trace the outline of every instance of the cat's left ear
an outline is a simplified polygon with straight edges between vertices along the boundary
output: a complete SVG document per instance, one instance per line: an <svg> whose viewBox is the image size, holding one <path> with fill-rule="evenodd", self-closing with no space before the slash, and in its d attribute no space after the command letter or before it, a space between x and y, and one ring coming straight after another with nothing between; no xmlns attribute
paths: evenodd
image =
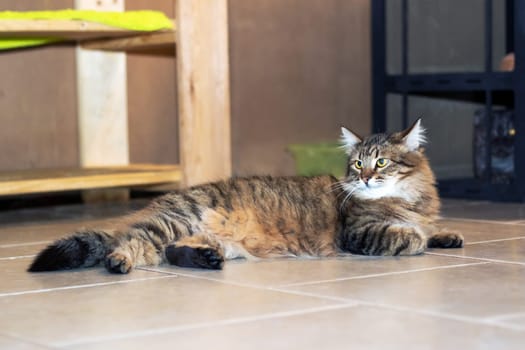
<svg viewBox="0 0 525 350"><path fill-rule="evenodd" d="M419 118L412 126L405 130L401 132L402 140L406 146L410 151L417 151L422 146L426 143L425 130L421 124L421 118Z"/></svg>
<svg viewBox="0 0 525 350"><path fill-rule="evenodd" d="M341 142L346 153L349 154L351 153L356 144L362 142L362 138L357 135L344 127L341 127Z"/></svg>

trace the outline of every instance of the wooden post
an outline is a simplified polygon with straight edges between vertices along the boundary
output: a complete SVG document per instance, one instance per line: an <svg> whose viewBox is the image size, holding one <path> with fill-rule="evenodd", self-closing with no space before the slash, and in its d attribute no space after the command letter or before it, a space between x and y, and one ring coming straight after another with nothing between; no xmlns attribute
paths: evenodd
<svg viewBox="0 0 525 350"><path fill-rule="evenodd" d="M213 181L230 177L232 172L231 156L230 109L228 37L227 0L178 0L176 9L179 113L180 152L183 175L183 184L187 186Z"/></svg>
<svg viewBox="0 0 525 350"><path fill-rule="evenodd" d="M80 143L80 162L82 167L91 166L104 166L125 165L129 163L128 131L127 120L127 97L126 60L125 53L85 50L78 46L77 51L77 78L79 135ZM98 1L86 0L75 0L75 8L87 10L124 11L124 0L102 0ZM124 189L84 191L83 195L86 202L104 200L124 200L129 198L129 190Z"/></svg>

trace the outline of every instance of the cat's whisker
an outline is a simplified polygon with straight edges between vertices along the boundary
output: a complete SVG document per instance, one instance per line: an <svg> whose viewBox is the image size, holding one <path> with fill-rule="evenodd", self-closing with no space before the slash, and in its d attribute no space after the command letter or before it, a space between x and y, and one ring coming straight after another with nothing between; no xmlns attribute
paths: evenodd
<svg viewBox="0 0 525 350"><path fill-rule="evenodd" d="M340 180L342 181L338 181L330 185L330 187L335 188L339 188L343 187L348 183L344 180Z"/></svg>
<svg viewBox="0 0 525 350"><path fill-rule="evenodd" d="M331 193L336 191L339 190L343 190L335 196L337 198L346 192L345 189L349 184L346 181L342 180L344 181L339 181L334 183L330 185L331 189L326 193Z"/></svg>
<svg viewBox="0 0 525 350"><path fill-rule="evenodd" d="M348 200L352 197L353 193L357 190L357 187L354 187L347 191L347 195L343 200L340 207L340 210L343 210L345 204L347 200Z"/></svg>
<svg viewBox="0 0 525 350"><path fill-rule="evenodd" d="M344 193L345 186L343 185L345 184L343 184L339 186L331 189L326 193L332 193L339 190L343 190L340 192ZM339 192L338 197L340 194Z"/></svg>

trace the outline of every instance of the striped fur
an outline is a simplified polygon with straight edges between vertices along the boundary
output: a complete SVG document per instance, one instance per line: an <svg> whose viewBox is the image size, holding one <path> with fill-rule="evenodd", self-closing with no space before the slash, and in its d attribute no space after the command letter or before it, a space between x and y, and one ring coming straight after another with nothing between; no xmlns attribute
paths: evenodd
<svg viewBox="0 0 525 350"><path fill-rule="evenodd" d="M425 156L420 148L414 149L414 144L425 138L412 133L422 131L418 124L412 128L392 135L374 135L363 140L344 128L344 137L354 142L346 144L349 157L347 175L340 181L330 176L304 177L264 177L234 178L224 181L202 185L170 193L156 199L146 208L123 219L118 227L114 227L111 231L85 230L57 241L41 252L28 269L33 272L96 266L103 261L110 272L127 273L137 266L154 265L167 262L184 267L222 269L225 260L240 258L261 258L291 256L335 256L343 252L370 255L409 255L421 253L428 245L434 247L460 247L463 242L461 235L451 232L439 231L433 226L439 210L439 201L434 185L434 178ZM388 158L390 164L381 169L368 166L379 158ZM362 169L355 169L356 159L363 162ZM369 182L363 188L363 177Z"/></svg>

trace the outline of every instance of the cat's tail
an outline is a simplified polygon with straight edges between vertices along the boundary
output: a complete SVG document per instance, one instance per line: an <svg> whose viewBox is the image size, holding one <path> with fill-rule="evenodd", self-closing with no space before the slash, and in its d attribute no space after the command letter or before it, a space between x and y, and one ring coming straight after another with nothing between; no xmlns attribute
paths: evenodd
<svg viewBox="0 0 525 350"><path fill-rule="evenodd" d="M84 230L68 237L57 240L39 253L28 269L29 272L36 272L51 271L95 266L104 260L109 251L112 244L113 238L109 233L101 230Z"/></svg>

